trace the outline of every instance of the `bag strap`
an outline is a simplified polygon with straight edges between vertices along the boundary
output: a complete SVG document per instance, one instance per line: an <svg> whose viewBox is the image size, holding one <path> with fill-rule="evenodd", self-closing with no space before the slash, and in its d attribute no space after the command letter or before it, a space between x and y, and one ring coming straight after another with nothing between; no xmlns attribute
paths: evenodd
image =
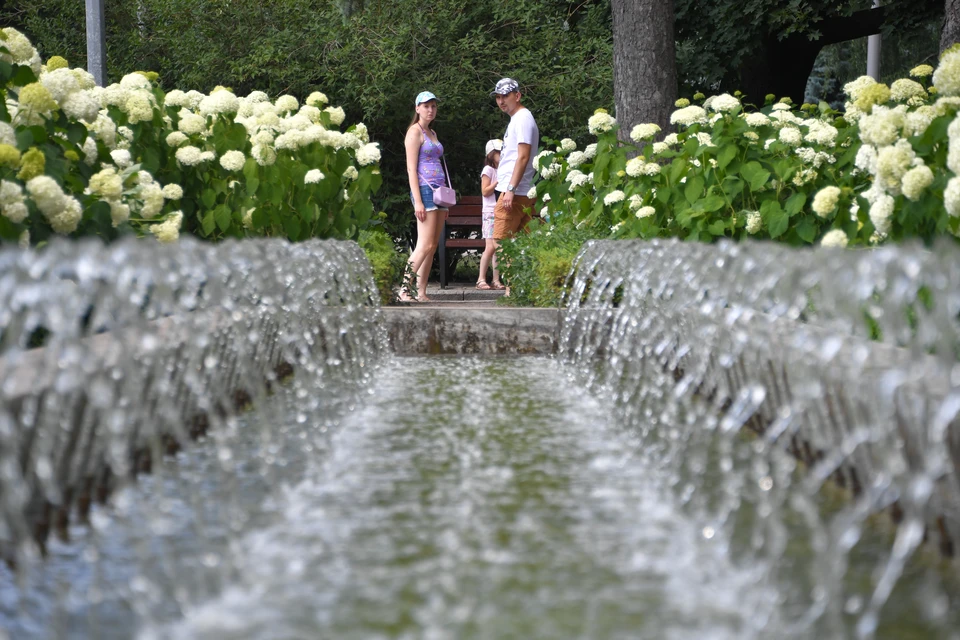
<svg viewBox="0 0 960 640"><path fill-rule="evenodd" d="M445 160L445 154L441 156L444 166L445 173L445 177L447 181L447 186L452 189L452 185L450 179L449 172ZM417 123L421 130L424 139L427 139L429 137L426 133L422 126L418 121ZM425 178L420 173L418 168L418 176L426 182L427 182ZM423 146L423 141L421 141L421 146Z"/></svg>

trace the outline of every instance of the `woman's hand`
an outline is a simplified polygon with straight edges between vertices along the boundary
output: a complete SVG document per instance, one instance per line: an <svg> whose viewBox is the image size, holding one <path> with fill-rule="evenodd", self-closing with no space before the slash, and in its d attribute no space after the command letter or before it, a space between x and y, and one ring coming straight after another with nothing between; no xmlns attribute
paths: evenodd
<svg viewBox="0 0 960 640"><path fill-rule="evenodd" d="M419 200L414 204L415 210L415 215L418 221L423 222L426 220L426 212L424 204Z"/></svg>

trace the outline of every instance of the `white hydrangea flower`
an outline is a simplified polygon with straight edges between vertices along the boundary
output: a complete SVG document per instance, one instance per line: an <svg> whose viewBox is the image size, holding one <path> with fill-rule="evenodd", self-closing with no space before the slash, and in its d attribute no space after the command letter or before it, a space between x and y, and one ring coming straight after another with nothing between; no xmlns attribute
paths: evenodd
<svg viewBox="0 0 960 640"><path fill-rule="evenodd" d="M589 132L593 135L598 135L612 130L616 125L616 120L605 111L599 110L588 119L588 126Z"/></svg>
<svg viewBox="0 0 960 640"><path fill-rule="evenodd" d="M324 112L328 113L330 117L331 124L335 126L339 126L345 119L345 114L344 110L340 107L328 107L324 109Z"/></svg>
<svg viewBox="0 0 960 640"><path fill-rule="evenodd" d="M723 113L728 113L735 110L741 106L739 99L727 93L725 93L714 97L710 103L708 108L716 112Z"/></svg>
<svg viewBox="0 0 960 640"><path fill-rule="evenodd" d="M862 90L876 83L875 79L867 75L863 75L852 81L845 84L843 90L850 99L851 102L855 102L859 98Z"/></svg>
<svg viewBox="0 0 960 640"><path fill-rule="evenodd" d="M240 105L239 98L229 90L222 89L215 91L201 100L197 108L202 116L214 116L220 114L236 114Z"/></svg>
<svg viewBox="0 0 960 640"><path fill-rule="evenodd" d="M900 137L900 132L905 120L905 105L892 109L877 104L873 109L871 114L863 116L859 121L861 141L880 147L892 144Z"/></svg>
<svg viewBox="0 0 960 640"><path fill-rule="evenodd" d="M877 158L875 179L884 190L893 195L899 195L901 182L904 176L911 168L916 155L908 141L901 139L894 145L885 147L879 150Z"/></svg>
<svg viewBox="0 0 960 640"><path fill-rule="evenodd" d="M662 169L660 164L653 162L643 164L641 171L642 174L648 176L654 176L660 174Z"/></svg>
<svg viewBox="0 0 960 640"><path fill-rule="evenodd" d="M110 152L111 157L114 163L121 169L127 168L133 164L133 159L129 151L125 149L117 149Z"/></svg>
<svg viewBox="0 0 960 640"><path fill-rule="evenodd" d="M165 141L168 146L174 148L178 147L187 142L189 137L180 131L174 131L166 136Z"/></svg>
<svg viewBox="0 0 960 640"><path fill-rule="evenodd" d="M884 234L889 233L891 225L891 217L893 213L895 202L892 196L885 194L880 194L875 199L870 206L869 215L870 219L877 231Z"/></svg>
<svg viewBox="0 0 960 640"><path fill-rule="evenodd" d="M548 156L553 154L551 151L546 149L541 151L534 157L532 163L535 170L541 170L544 159Z"/></svg>
<svg viewBox="0 0 960 640"><path fill-rule="evenodd" d="M584 154L586 159L592 159L596 156L597 148L597 143L592 143L586 146L584 150Z"/></svg>
<svg viewBox="0 0 960 640"><path fill-rule="evenodd" d="M587 159L585 153L580 151L573 151L567 158L568 165L570 168L574 168L584 163Z"/></svg>
<svg viewBox="0 0 960 640"><path fill-rule="evenodd" d="M933 84L937 89L938 96L956 96L960 95L960 51L952 51L943 55L937 68L933 74Z"/></svg>
<svg viewBox="0 0 960 640"><path fill-rule="evenodd" d="M183 198L184 192L182 187L175 183L170 183L162 187L162 196L167 200L179 200Z"/></svg>
<svg viewBox="0 0 960 640"><path fill-rule="evenodd" d="M232 150L224 153L219 160L220 165L225 169L229 171L240 171L243 167L246 160L246 157L242 151Z"/></svg>
<svg viewBox="0 0 960 640"><path fill-rule="evenodd" d="M848 240L846 233L841 229L832 229L825 234L821 240L820 244L822 247L833 248L843 248L847 246Z"/></svg>
<svg viewBox="0 0 960 640"><path fill-rule="evenodd" d="M123 192L123 180L114 167L108 167L90 177L88 187L91 193L99 195L107 199L119 199Z"/></svg>
<svg viewBox="0 0 960 640"><path fill-rule="evenodd" d="M662 129L656 124L652 123L645 123L634 126L630 134L631 139L638 144L645 140L654 138Z"/></svg>
<svg viewBox="0 0 960 640"><path fill-rule="evenodd" d="M534 184L529 190L525 196L531 199L535 199L537 196L537 189L535 185Z"/></svg>
<svg viewBox="0 0 960 640"><path fill-rule="evenodd" d="M119 200L108 200L110 211L112 226L116 227L128 221L130 216L130 209L129 205Z"/></svg>
<svg viewBox="0 0 960 640"><path fill-rule="evenodd" d="M746 225L745 227L748 234L753 235L757 234L762 229L762 215L757 211L748 211L746 217Z"/></svg>
<svg viewBox="0 0 960 640"><path fill-rule="evenodd" d="M164 106L181 107L188 107L190 100L185 92L175 89L166 94L164 97Z"/></svg>
<svg viewBox="0 0 960 640"><path fill-rule="evenodd" d="M185 134L190 135L194 135L204 133L207 127L207 123L205 118L189 111L185 110L181 110L179 116L178 129Z"/></svg>
<svg viewBox="0 0 960 640"><path fill-rule="evenodd" d="M636 210L635 215L638 219L641 219L654 216L656 213L655 207L647 205L649 206L642 206Z"/></svg>
<svg viewBox="0 0 960 640"><path fill-rule="evenodd" d="M668 150L669 146L664 142L655 142L652 146L652 153L657 155L662 153Z"/></svg>
<svg viewBox="0 0 960 640"><path fill-rule="evenodd" d="M360 176L356 167L351 165L347 167L342 176L348 179L352 181L357 179Z"/></svg>
<svg viewBox="0 0 960 640"><path fill-rule="evenodd" d="M922 135L937 116L936 110L933 106L927 105L923 105L912 111L908 112L905 116L903 128L904 135L908 137Z"/></svg>
<svg viewBox="0 0 960 640"><path fill-rule="evenodd" d="M306 143L305 136L302 130L293 129L279 135L275 140L274 145L277 150L287 150L294 151L298 149Z"/></svg>
<svg viewBox="0 0 960 640"><path fill-rule="evenodd" d="M778 139L789 146L798 146L802 140L802 136L800 131L792 127L785 127L780 129Z"/></svg>
<svg viewBox="0 0 960 640"><path fill-rule="evenodd" d="M102 111L94 122L89 125L89 130L93 131L98 139L102 141L107 148L112 149L117 147L117 128L112 119L107 116L105 111Z"/></svg>
<svg viewBox="0 0 960 640"><path fill-rule="evenodd" d="M632 177L639 177L642 173L644 165L644 161L643 157L636 157L629 160L626 164L625 172Z"/></svg>
<svg viewBox="0 0 960 640"><path fill-rule="evenodd" d="M10 63L15 63L29 66L36 76L41 73L42 63L39 55L27 37L17 30L11 27L0 29L4 36L3 41L3 45L9 52L9 54L0 53L0 59Z"/></svg>
<svg viewBox="0 0 960 640"><path fill-rule="evenodd" d="M858 151L854 163L857 168L871 174L876 174L877 151L876 148L869 144L863 144Z"/></svg>
<svg viewBox="0 0 960 640"><path fill-rule="evenodd" d="M294 96L285 94L278 97L274 104L275 107L278 112L291 112L299 110L299 102Z"/></svg>
<svg viewBox="0 0 960 640"><path fill-rule="evenodd" d="M321 108L330 101L324 93L318 91L314 91L308 96L306 100L306 104L320 108Z"/></svg>
<svg viewBox="0 0 960 640"><path fill-rule="evenodd" d="M551 179L558 175L562 168L560 164L553 161L549 166L542 168L540 172L541 177L547 180Z"/></svg>
<svg viewBox="0 0 960 640"><path fill-rule="evenodd" d="M164 222L150 226L149 230L157 239L161 243L169 243L176 242L179 237L179 231L181 227L183 215L181 211L175 211L168 216Z"/></svg>
<svg viewBox="0 0 960 640"><path fill-rule="evenodd" d="M703 132L698 132L695 136L701 146L710 147L715 146L713 143L712 137L709 133Z"/></svg>
<svg viewBox="0 0 960 640"><path fill-rule="evenodd" d="M607 194L604 198L604 204L608 206L624 201L625 197L625 193L620 190L615 190Z"/></svg>
<svg viewBox="0 0 960 640"><path fill-rule="evenodd" d="M804 136L804 140L813 144L818 144L830 148L834 147L838 132L837 128L820 120L813 120L808 123L808 133Z"/></svg>
<svg viewBox="0 0 960 640"><path fill-rule="evenodd" d="M29 249L30 243L30 233L29 229L24 229L21 233L18 239L18 247L23 250ZM26 207L23 208L26 209Z"/></svg>
<svg viewBox="0 0 960 640"><path fill-rule="evenodd" d="M134 72L134 73L124 75L119 84L122 87L129 90L152 90L152 85L148 78L142 74Z"/></svg>
<svg viewBox="0 0 960 640"><path fill-rule="evenodd" d="M788 104L781 102L776 102L772 107L772 111L792 111L792 106Z"/></svg>
<svg viewBox="0 0 960 640"><path fill-rule="evenodd" d="M381 156L378 143L367 143L357 150L356 155L357 162L361 166L366 166L380 162Z"/></svg>
<svg viewBox="0 0 960 640"><path fill-rule="evenodd" d="M891 93L891 97L894 101L901 102L906 102L912 98L918 97L922 98L926 97L927 93L921 84L913 80L903 78L893 81L890 87Z"/></svg>
<svg viewBox="0 0 960 640"><path fill-rule="evenodd" d="M264 91L255 90L251 92L244 98L248 103L253 104L261 103L265 102L269 102L269 97Z"/></svg>
<svg viewBox="0 0 960 640"><path fill-rule="evenodd" d="M65 114L70 118L88 123L92 123L97 120L101 106L88 91L81 90L71 94L64 100L61 106Z"/></svg>
<svg viewBox="0 0 960 640"><path fill-rule="evenodd" d="M558 152L565 153L569 153L576 150L576 145L575 141L569 138L562 139L558 148Z"/></svg>
<svg viewBox="0 0 960 640"><path fill-rule="evenodd" d="M181 147L175 153L176 160L182 165L187 166L194 166L203 161L201 150L195 146L190 145Z"/></svg>
<svg viewBox="0 0 960 640"><path fill-rule="evenodd" d="M841 191L840 187L834 186L827 186L818 191L814 197L812 205L812 209L816 215L822 218L827 218L837 207Z"/></svg>
<svg viewBox="0 0 960 640"><path fill-rule="evenodd" d="M362 144L368 144L370 141L369 136L369 132L365 124L361 122L357 124L353 127L353 134L356 135ZM312 109L316 111L316 119L310 117L313 122L320 122L320 110L313 107L308 106L301 109L301 113L306 109Z"/></svg>
<svg viewBox="0 0 960 640"><path fill-rule="evenodd" d="M567 176L566 181L570 183L569 191L572 192L577 188L584 186L592 180L589 175L585 174L578 170L571 170Z"/></svg>
<svg viewBox="0 0 960 640"><path fill-rule="evenodd" d="M0 144L5 144L16 147L17 145L15 131L11 125L4 121L0 120Z"/></svg>
<svg viewBox="0 0 960 640"><path fill-rule="evenodd" d="M955 217L960 217L960 177L952 177L948 182L944 192L944 206L949 215Z"/></svg>
<svg viewBox="0 0 960 640"><path fill-rule="evenodd" d="M23 222L27 217L29 213L27 206L23 203L24 199L22 188L19 184L11 181L4 180L0 180L0 214L16 224Z"/></svg>
<svg viewBox="0 0 960 640"><path fill-rule="evenodd" d="M81 90L79 83L75 75L71 72L69 68L60 68L51 72L41 73L39 80L43 86L47 88L53 98L58 104L62 104L65 99L71 94Z"/></svg>
<svg viewBox="0 0 960 640"><path fill-rule="evenodd" d="M164 198L162 189L158 183L152 182L141 186L140 185L139 196L143 203L140 212L141 217L147 219L152 218L159 214L164 204Z"/></svg>
<svg viewBox="0 0 960 640"><path fill-rule="evenodd" d="M901 190L904 196L913 201L919 200L923 193L934 181L934 175L931 169L925 165L920 165L912 168L904 174L901 186Z"/></svg>
<svg viewBox="0 0 960 640"><path fill-rule="evenodd" d="M316 184L322 181L325 177L323 173L318 169L311 169L305 174L304 179L304 184Z"/></svg>
<svg viewBox="0 0 960 640"><path fill-rule="evenodd" d="M677 124L687 126L700 123L707 123L707 116L706 112L702 107L695 105L690 106L676 110L671 114L670 121L671 124Z"/></svg>
<svg viewBox="0 0 960 640"><path fill-rule="evenodd" d="M756 132L752 131L746 131L743 133L743 137L752 142L756 142L759 140L759 136Z"/></svg>
<svg viewBox="0 0 960 640"><path fill-rule="evenodd" d="M120 108L128 115L128 121L133 124L143 121L151 121L153 118L153 108L152 95L142 91L130 91L126 101Z"/></svg>
<svg viewBox="0 0 960 640"><path fill-rule="evenodd" d="M277 161L277 154L275 149L268 144L256 144L252 147L251 154L259 166L271 166Z"/></svg>

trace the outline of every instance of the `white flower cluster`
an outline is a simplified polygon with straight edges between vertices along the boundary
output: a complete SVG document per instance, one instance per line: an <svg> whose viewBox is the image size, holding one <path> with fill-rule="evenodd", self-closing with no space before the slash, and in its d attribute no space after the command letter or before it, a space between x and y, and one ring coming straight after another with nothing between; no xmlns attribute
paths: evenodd
<svg viewBox="0 0 960 640"><path fill-rule="evenodd" d="M76 198L66 195L58 183L52 178L48 176L38 176L29 180L26 185L27 191L37 208L45 217L55 232L62 234L69 234L76 230L82 216L82 208L80 203Z"/></svg>
<svg viewBox="0 0 960 640"><path fill-rule="evenodd" d="M24 201L24 197L22 188L18 183L5 180L0 180L0 214L12 222L18 224L28 217L29 211L27 206Z"/></svg>
<svg viewBox="0 0 960 640"><path fill-rule="evenodd" d="M639 143L653 138L662 130L657 124L649 123L635 125L630 134L631 139L635 142Z"/></svg>
<svg viewBox="0 0 960 640"><path fill-rule="evenodd" d="M612 130L616 125L616 120L605 111L606 110L599 110L590 117L588 121L588 129L591 134L598 135Z"/></svg>
<svg viewBox="0 0 960 640"><path fill-rule="evenodd" d="M160 243L171 243L178 240L182 223L183 215L181 211L174 211L162 223L150 226L150 231Z"/></svg>
<svg viewBox="0 0 960 640"><path fill-rule="evenodd" d="M827 232L823 237L820 243L822 247L827 247L842 248L847 246L848 242L848 238L845 232L840 229L834 229Z"/></svg>

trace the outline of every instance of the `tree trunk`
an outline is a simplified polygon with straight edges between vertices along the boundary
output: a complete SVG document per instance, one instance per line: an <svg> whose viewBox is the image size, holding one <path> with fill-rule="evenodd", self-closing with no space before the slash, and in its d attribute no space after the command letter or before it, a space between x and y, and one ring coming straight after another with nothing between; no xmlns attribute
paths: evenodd
<svg viewBox="0 0 960 640"><path fill-rule="evenodd" d="M674 0L612 0L615 116L620 126L619 137L626 140L633 126L642 123L656 123L666 132L677 93L677 84L674 29Z"/></svg>
<svg viewBox="0 0 960 640"><path fill-rule="evenodd" d="M942 52L954 44L960 42L960 0L945 0L944 7L944 22L941 33L940 44L940 51Z"/></svg>

